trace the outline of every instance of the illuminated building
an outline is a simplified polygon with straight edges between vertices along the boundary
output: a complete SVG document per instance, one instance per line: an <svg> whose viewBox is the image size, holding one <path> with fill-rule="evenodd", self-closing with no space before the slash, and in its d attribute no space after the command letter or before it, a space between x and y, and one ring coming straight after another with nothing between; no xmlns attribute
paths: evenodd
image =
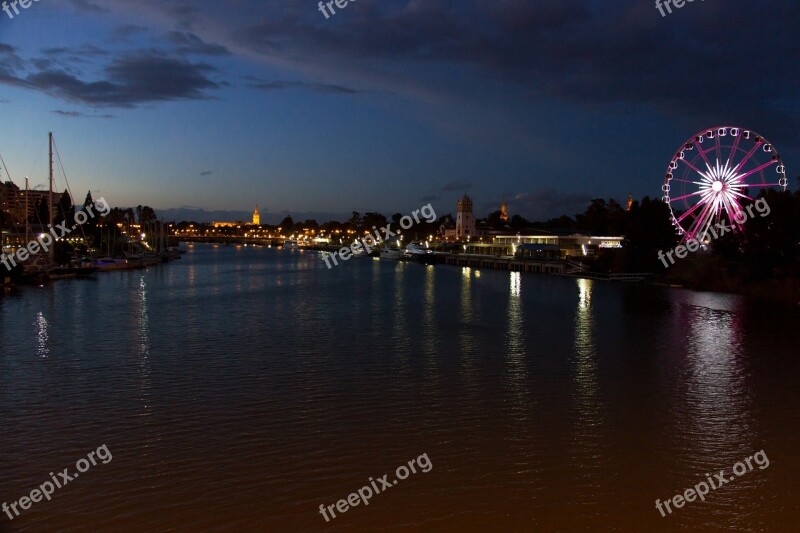
<svg viewBox="0 0 800 533"><path fill-rule="evenodd" d="M455 237L459 240L465 240L469 241L472 237L476 235L476 224L473 212L473 204L471 199L465 194L457 203L457 212Z"/></svg>

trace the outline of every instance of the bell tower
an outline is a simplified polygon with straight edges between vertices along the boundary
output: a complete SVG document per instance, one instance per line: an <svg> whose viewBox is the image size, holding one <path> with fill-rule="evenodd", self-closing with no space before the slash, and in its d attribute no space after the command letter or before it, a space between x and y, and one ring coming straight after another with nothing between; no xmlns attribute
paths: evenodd
<svg viewBox="0 0 800 533"><path fill-rule="evenodd" d="M472 200L465 194L457 203L456 232L456 239L469 241L476 233L476 226L474 217Z"/></svg>

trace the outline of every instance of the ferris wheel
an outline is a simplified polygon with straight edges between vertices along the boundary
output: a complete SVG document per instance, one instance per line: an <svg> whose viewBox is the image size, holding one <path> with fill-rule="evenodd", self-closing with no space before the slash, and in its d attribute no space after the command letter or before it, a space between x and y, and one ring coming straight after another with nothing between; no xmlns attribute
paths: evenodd
<svg viewBox="0 0 800 533"><path fill-rule="evenodd" d="M761 189L774 187L785 191L787 184L785 168L774 145L756 132L737 127L724 126L704 130L689 138L676 152L668 165L664 182L662 186L663 200L670 208L673 224L685 242L689 239L706 240L709 229L715 224L726 220L734 230L741 230L747 217L741 202L754 201Z"/></svg>

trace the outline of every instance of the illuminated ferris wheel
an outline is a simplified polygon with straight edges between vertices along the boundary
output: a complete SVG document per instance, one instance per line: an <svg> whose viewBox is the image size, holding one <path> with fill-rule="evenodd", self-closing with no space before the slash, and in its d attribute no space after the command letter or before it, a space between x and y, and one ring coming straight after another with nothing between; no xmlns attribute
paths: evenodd
<svg viewBox="0 0 800 533"><path fill-rule="evenodd" d="M689 239L706 240L709 229L716 223L726 221L735 230L741 230L747 216L742 206L743 201L753 201L761 189L773 187L785 190L787 186L785 168L775 147L762 136L755 132L737 127L724 126L705 130L689 138L673 156L668 166L663 186L663 200L670 207L673 223L684 241Z"/></svg>

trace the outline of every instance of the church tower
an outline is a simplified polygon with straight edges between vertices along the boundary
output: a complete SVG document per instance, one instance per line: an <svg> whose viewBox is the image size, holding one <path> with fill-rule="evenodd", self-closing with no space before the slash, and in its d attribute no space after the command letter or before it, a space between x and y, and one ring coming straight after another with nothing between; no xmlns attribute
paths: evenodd
<svg viewBox="0 0 800 533"><path fill-rule="evenodd" d="M501 212L500 217L501 221L506 222L506 224L509 220L509 217L507 213L507 205L506 201L502 201L501 206Z"/></svg>
<svg viewBox="0 0 800 533"><path fill-rule="evenodd" d="M456 232L456 239L469 241L476 233L476 225L473 210L473 204L471 199L465 194L457 203Z"/></svg>
<svg viewBox="0 0 800 533"><path fill-rule="evenodd" d="M253 213L252 220L252 224L255 225L260 225L260 215L259 210L257 205Z"/></svg>

